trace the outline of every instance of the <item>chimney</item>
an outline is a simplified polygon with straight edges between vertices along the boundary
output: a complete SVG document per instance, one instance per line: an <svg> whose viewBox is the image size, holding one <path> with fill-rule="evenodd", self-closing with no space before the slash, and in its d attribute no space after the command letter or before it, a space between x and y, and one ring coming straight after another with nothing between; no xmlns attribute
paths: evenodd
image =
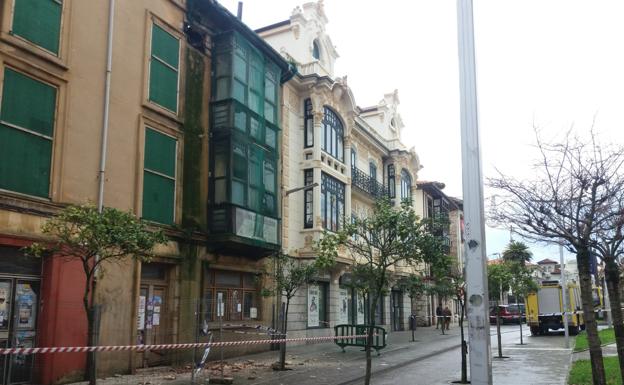
<svg viewBox="0 0 624 385"><path fill-rule="evenodd" d="M243 7L243 2L241 1L238 2L237 18L242 21Z"/></svg>

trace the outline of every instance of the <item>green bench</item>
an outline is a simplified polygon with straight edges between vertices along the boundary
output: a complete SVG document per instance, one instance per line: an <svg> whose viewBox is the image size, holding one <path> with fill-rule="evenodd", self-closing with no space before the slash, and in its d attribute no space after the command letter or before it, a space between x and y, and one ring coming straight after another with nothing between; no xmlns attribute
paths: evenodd
<svg viewBox="0 0 624 385"><path fill-rule="evenodd" d="M366 341L367 337L349 337L347 336L360 335L367 335L369 328L373 328L373 334L372 348L375 349L378 355L380 350L386 347L387 333L383 327L367 325L360 325L342 324L334 326L335 332L335 336L338 337L345 336L345 338L336 338L335 343L345 352L345 347L350 346L365 348L366 346Z"/></svg>

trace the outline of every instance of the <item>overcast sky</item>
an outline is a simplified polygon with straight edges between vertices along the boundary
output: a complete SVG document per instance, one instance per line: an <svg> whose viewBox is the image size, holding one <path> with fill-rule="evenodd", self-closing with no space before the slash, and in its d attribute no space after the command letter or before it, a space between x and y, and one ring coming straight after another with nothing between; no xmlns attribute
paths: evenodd
<svg viewBox="0 0 624 385"><path fill-rule="evenodd" d="M530 164L534 157L531 146L534 141L533 124L538 125L547 139L555 138L573 126L581 133L586 132L595 116L596 127L604 141L622 141L624 137L624 52L622 48L624 39L624 0L474 0L475 36L478 78L477 82L484 176L493 176L496 168L508 174L531 177ZM372 1L324 0L328 21L327 30L340 56L336 64L335 76L346 75L357 104L363 107L378 103L386 93L399 89L400 113L405 124L403 142L410 147L414 145L424 167L418 177L422 180L436 180L446 183L446 194L460 197L462 193L461 174L456 4L455 0L396 0ZM290 18L292 8L304 2L289 0L246 0L242 19L253 29ZM509 231L487 229L487 254L501 252L509 239ZM530 245L536 260L547 258L558 259L557 249ZM236 14L237 0L222 0L222 4Z"/></svg>

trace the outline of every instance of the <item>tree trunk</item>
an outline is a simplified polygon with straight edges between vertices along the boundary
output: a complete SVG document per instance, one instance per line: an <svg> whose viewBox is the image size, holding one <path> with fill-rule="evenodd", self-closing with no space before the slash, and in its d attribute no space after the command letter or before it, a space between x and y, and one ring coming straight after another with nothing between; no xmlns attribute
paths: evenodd
<svg viewBox="0 0 624 385"><path fill-rule="evenodd" d="M607 282L607 288L609 296L612 320L615 334L616 344L619 359L620 373L621 378L624 380L624 324L620 298L620 281L619 268L616 261L612 258L605 259L605 275Z"/></svg>
<svg viewBox="0 0 624 385"><path fill-rule="evenodd" d="M98 341L99 311L98 307L94 305L94 301L91 294L95 292L96 284L96 280L87 278L87 280L83 297L83 305L86 313L88 328L87 342L88 346L96 346ZM89 383L89 385L96 385L97 371L97 367L96 352L87 352L87 365L85 374L85 378Z"/></svg>
<svg viewBox="0 0 624 385"><path fill-rule="evenodd" d="M369 302L369 326L367 335L366 354L366 366L365 381L365 385L370 385L372 370L372 359L371 354L373 339L374 329L373 329L375 317L375 312L378 299L382 292L378 292Z"/></svg>
<svg viewBox="0 0 624 385"><path fill-rule="evenodd" d="M577 248L577 262L579 274L582 304L587 337L588 341L592 371L593 385L605 385L606 383L600 339L598 334L596 318L594 312L590 266L590 255L588 247Z"/></svg>
<svg viewBox="0 0 624 385"><path fill-rule="evenodd" d="M460 307L461 315L460 313L459 323L461 343L461 380L460 382L465 384L468 383L467 374L467 345L465 339L463 326L465 306L464 307L464 302L460 300Z"/></svg>
<svg viewBox="0 0 624 385"><path fill-rule="evenodd" d="M285 309L283 316L282 333L281 339L286 339L287 329L287 323L289 306L290 298L287 297ZM282 342L280 345L280 352L279 367L281 371L285 371L286 348L286 343Z"/></svg>

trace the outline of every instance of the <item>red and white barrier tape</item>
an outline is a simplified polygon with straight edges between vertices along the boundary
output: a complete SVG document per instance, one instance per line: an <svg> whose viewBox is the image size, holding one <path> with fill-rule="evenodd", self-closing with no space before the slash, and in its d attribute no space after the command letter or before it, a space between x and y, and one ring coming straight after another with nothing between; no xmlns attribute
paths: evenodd
<svg viewBox="0 0 624 385"><path fill-rule="evenodd" d="M72 347L44 347L22 348L4 348L0 349L0 355L19 354L23 355L30 354L59 353L72 353L114 351L136 351L141 352L145 351L158 350L189 349L194 348L221 347L228 347L244 345L271 344L277 343L300 342L324 342L342 339L363 338L368 337L365 333L364 335L335 336L319 337L311 337L276 339L249 340L197 343L170 344L152 345L135 345L113 346L94 346Z"/></svg>

